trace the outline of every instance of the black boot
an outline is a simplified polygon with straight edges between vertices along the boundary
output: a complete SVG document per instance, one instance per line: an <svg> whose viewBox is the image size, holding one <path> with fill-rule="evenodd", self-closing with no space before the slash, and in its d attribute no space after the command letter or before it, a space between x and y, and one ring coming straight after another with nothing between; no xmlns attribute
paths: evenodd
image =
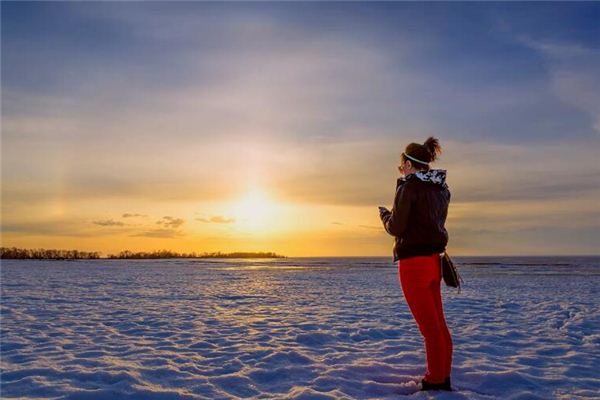
<svg viewBox="0 0 600 400"><path fill-rule="evenodd" d="M421 391L428 390L441 390L452 391L450 379L450 377L447 377L443 383L431 383L427 381L424 379L421 380L422 386Z"/></svg>
<svg viewBox="0 0 600 400"><path fill-rule="evenodd" d="M445 388L442 390L452 391L450 376L447 376L444 382Z"/></svg>

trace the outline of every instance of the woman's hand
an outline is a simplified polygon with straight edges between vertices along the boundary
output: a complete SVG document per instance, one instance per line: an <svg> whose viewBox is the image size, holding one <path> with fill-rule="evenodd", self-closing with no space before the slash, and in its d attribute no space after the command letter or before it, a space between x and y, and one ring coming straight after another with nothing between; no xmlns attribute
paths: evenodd
<svg viewBox="0 0 600 400"><path fill-rule="evenodd" d="M388 213L392 213L386 207L380 206L379 205L379 210L380 218L384 218L382 217Z"/></svg>

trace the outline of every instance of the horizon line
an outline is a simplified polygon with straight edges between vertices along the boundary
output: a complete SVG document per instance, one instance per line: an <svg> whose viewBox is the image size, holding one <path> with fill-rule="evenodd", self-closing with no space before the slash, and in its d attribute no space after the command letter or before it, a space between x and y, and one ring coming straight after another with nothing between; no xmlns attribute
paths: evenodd
<svg viewBox="0 0 600 400"><path fill-rule="evenodd" d="M487 258L510 257L600 257L600 254L533 254L489 255L466 255L454 254L450 257L471 258ZM287 259L316 258L394 258L391 256L375 256L371 255L347 256L288 256L278 254L279 257L239 257L242 259L250 259L254 258L267 259L274 259L289 258ZM172 259L202 259L219 258L221 257L205 257L199 256L197 257L168 257L146 258L125 258L109 257L87 258L74 258L72 259L81 261L88 260L145 260ZM56 259L16 258L1 258L0 260L54 260ZM237 257L223 257L222 258L234 259Z"/></svg>

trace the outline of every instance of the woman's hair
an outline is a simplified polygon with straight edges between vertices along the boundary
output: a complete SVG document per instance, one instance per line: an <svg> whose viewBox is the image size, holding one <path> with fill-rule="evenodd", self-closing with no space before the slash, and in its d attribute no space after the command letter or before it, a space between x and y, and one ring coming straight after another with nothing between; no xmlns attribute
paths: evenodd
<svg viewBox="0 0 600 400"><path fill-rule="evenodd" d="M428 137L424 144L410 143L406 148L404 152L401 156L401 161L404 162L407 160L411 161L412 166L419 170L429 170L429 165L418 162L410 158L409 157L428 163L432 162L438 159L440 154L442 153L442 149L437 138L432 137Z"/></svg>

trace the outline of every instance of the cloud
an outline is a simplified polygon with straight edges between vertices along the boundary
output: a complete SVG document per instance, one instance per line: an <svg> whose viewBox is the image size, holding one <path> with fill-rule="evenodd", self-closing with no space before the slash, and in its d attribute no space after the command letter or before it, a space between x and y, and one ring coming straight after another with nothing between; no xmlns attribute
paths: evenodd
<svg viewBox="0 0 600 400"><path fill-rule="evenodd" d="M102 226L122 226L126 225L124 223L119 221L115 221L111 219L107 220L99 221L93 221L94 224Z"/></svg>
<svg viewBox="0 0 600 400"><path fill-rule="evenodd" d="M471 202L512 201L537 199L544 200L578 199L583 201L593 199L600 184L600 168L595 161L595 155L600 149L600 140L595 137L564 142L560 141L541 142L533 144L503 144L446 140L442 145L445 150L436 168L448 169L448 182L452 196L452 202Z"/></svg>
<svg viewBox="0 0 600 400"><path fill-rule="evenodd" d="M396 167L399 155L405 145L412 141L421 141L425 138L402 134L392 142L387 136L375 135L365 139L348 139L343 142L311 140L296 143L283 140L266 143L241 143L237 148L245 148L245 157L232 148L233 159L243 159L255 169L245 177L236 164L214 166L220 170L228 170L232 178L214 182L172 171L170 177L159 178L152 173L146 178L133 176L116 179L85 179L83 175L68 176L59 184L34 185L5 178L3 182L3 203L17 210L24 204L44 206L66 198L75 203L106 199L126 199L132 201L175 203L225 199L238 197L252 178L260 178L258 185L282 202L340 205L370 206L389 203L393 198L397 173ZM471 202L498 200L545 199L592 195L591 191L600 184L600 168L594 161L600 148L600 143L592 138L584 140L530 144L502 144L455 140L439 135L444 151L442 158L432 167L448 169L448 179L454 201ZM157 180L152 184L140 183L145 179ZM160 221L175 225L179 223L168 219Z"/></svg>
<svg viewBox="0 0 600 400"><path fill-rule="evenodd" d="M196 218L196 220L207 223L231 223L235 222L235 218L227 218L223 216L219 215L215 216L214 216L209 219L203 218Z"/></svg>
<svg viewBox="0 0 600 400"><path fill-rule="evenodd" d="M169 216L164 216L163 218L157 221L156 220L156 224L161 224L165 227L170 228L176 228L180 226L185 222L184 220L180 218L176 218Z"/></svg>
<svg viewBox="0 0 600 400"><path fill-rule="evenodd" d="M135 234L129 235L131 237L138 237L161 238L173 238L183 236L183 233L174 229L159 228L161 229L155 229L149 230Z"/></svg>
<svg viewBox="0 0 600 400"><path fill-rule="evenodd" d="M563 41L534 39L526 35L520 35L517 40L542 55L549 75L554 93L567 104L577 108L588 114L592 120L592 125L595 131L600 135L600 49L589 47L578 43Z"/></svg>
<svg viewBox="0 0 600 400"><path fill-rule="evenodd" d="M559 226L532 227L505 231L492 231L481 229L460 228L449 232L450 236L448 247L451 254L464 255L550 255L597 254L597 244L600 237L600 226L579 226L567 227Z"/></svg>
<svg viewBox="0 0 600 400"><path fill-rule="evenodd" d="M122 218L126 218L141 217L147 217L147 215L135 213L124 213L123 215L122 213Z"/></svg>
<svg viewBox="0 0 600 400"><path fill-rule="evenodd" d="M9 234L19 236L23 235L32 236L70 237L75 237L88 238L101 236L108 233L104 233L88 229L85 222L79 220L59 219L54 220L46 220L31 222L3 222L1 228L2 233L6 236Z"/></svg>
<svg viewBox="0 0 600 400"><path fill-rule="evenodd" d="M221 20L234 21L240 24L201 23L176 8L165 17L155 10L136 8L134 15L126 15L115 7L98 7L93 14L77 6L69 11L93 19L104 27L109 20L132 28L137 38L126 37L123 46L156 31L158 40L197 73L185 81L155 85L152 76L165 73L158 68L138 75L135 63L149 54L137 54L126 64L96 70L96 81L86 76L81 90L104 90L84 103L76 97L83 94L75 90L55 96L33 95L12 89L2 103L14 111L5 115L7 146L14 150L3 155L4 168L19 181L20 175L40 181L49 175L65 198L84 201L96 198L118 198L162 202L209 201L235 196L240 183L249 178L260 177L285 199L318 203L368 205L387 199L397 156L408 141L422 140L430 133L438 133L443 141L482 137L487 142L534 143L541 138L586 135L579 113L565 115L539 79L495 81L450 80L443 70L433 70L398 61L422 54L417 45L403 38L391 52L383 43L374 47L364 32L354 42L340 32L319 28L325 35L316 34L268 14L213 11ZM199 29L224 41L218 50L208 47L210 58L179 42ZM28 191L30 197L44 202L60 195L56 191L36 189L34 184ZM484 200L497 192L469 190L469 194ZM74 69L82 74L93 60L84 57ZM36 166L28 166L20 155L26 153L36 158ZM194 168L200 158L212 168ZM125 86L118 76L132 79ZM19 191L8 181L7 190ZM126 102L116 107L115 100Z"/></svg>
<svg viewBox="0 0 600 400"><path fill-rule="evenodd" d="M377 230L383 232L381 233L385 233L383 226L364 225L358 225L358 227L365 229L373 230Z"/></svg>

